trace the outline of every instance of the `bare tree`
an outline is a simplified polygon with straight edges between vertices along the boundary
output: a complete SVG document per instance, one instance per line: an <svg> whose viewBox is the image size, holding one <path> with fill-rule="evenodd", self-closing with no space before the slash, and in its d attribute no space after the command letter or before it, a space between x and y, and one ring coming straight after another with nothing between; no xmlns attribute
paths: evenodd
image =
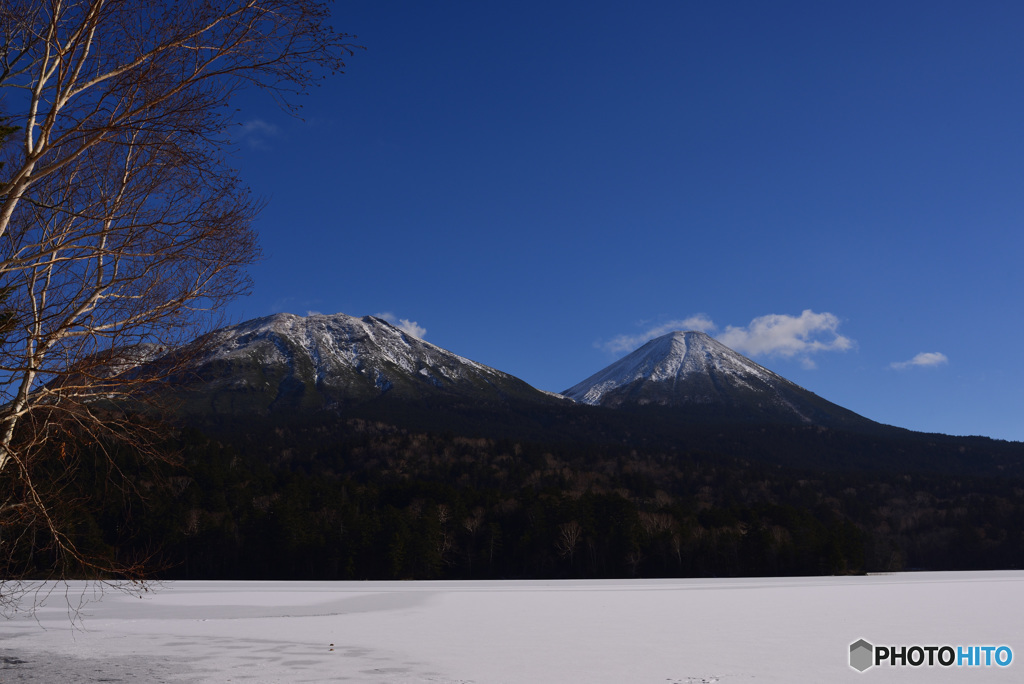
<svg viewBox="0 0 1024 684"><path fill-rule="evenodd" d="M153 397L152 387L189 361L184 354L167 353L211 327L224 304L250 288L246 268L260 255L252 224L260 206L224 160L231 122L227 104L240 88L252 85L269 91L284 107L294 110L293 98L324 75L341 70L352 49L344 35L331 32L325 3L295 0L1 0L0 13L0 113L3 117L0 181L0 577L18 577L22 569L37 566L32 554L45 549L57 573L67 566L132 574L141 569L132 561L94 558L80 552L71 533L74 481L84 451L116 473L115 445L126 443L143 458L157 458L161 430L138 407ZM157 371L139 372L140 363L158 358Z"/></svg>
<svg viewBox="0 0 1024 684"><path fill-rule="evenodd" d="M577 521L573 520L559 525L559 530L556 540L556 547L561 557L568 558L571 566L582 534L582 527Z"/></svg>

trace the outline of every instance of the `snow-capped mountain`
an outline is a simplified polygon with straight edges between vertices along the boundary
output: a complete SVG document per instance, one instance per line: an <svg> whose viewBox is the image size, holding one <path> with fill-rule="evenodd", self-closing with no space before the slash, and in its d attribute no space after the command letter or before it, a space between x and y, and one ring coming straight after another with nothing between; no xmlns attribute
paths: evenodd
<svg viewBox="0 0 1024 684"><path fill-rule="evenodd" d="M651 340L633 352L566 391L562 394L580 403L618 408L628 404L653 405L698 409L724 417L738 417L748 421L779 421L834 426L872 422L819 397L732 350L702 332L672 332Z"/></svg>
<svg viewBox="0 0 1024 684"><path fill-rule="evenodd" d="M341 407L369 401L386 394L407 399L428 399L442 396L499 402L513 398L552 401L550 397L515 377L460 356L415 337L372 315L358 318L343 314L299 316L281 313L217 330L197 342L203 349L185 383L192 391L184 393L187 410L237 413Z"/></svg>
<svg viewBox="0 0 1024 684"><path fill-rule="evenodd" d="M547 409L575 402L613 408L641 405L667 406L683 412L689 421L779 423L864 428L875 423L822 399L699 332L676 332L653 340L559 396L537 390L518 378L433 345L373 316L358 318L343 314L299 316L281 313L217 330L197 341L191 371L180 377L175 394L184 413L206 415L338 410L396 399L451 416L484 411L496 419L514 403L520 417L528 414L554 425L562 421Z"/></svg>

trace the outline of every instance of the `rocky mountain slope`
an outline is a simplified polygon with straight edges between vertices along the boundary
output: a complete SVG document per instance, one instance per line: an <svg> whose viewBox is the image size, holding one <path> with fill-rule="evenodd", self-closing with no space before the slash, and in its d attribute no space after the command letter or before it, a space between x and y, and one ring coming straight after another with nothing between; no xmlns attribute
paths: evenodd
<svg viewBox="0 0 1024 684"><path fill-rule="evenodd" d="M776 422L841 427L870 426L872 421L825 400L730 349L702 332L672 332L650 341L625 357L563 392L565 396L581 403L611 407L654 405L694 411L705 414L751 422Z"/></svg>
<svg viewBox="0 0 1024 684"><path fill-rule="evenodd" d="M194 366L195 370L182 379L186 391L181 393L187 413L256 413L337 409L372 401L384 395L413 401L454 400L487 404L515 401L553 402L558 400L510 375L462 357L403 332L386 321L370 316L355 318L344 314L300 316L281 313L217 330L197 342L203 349Z"/></svg>

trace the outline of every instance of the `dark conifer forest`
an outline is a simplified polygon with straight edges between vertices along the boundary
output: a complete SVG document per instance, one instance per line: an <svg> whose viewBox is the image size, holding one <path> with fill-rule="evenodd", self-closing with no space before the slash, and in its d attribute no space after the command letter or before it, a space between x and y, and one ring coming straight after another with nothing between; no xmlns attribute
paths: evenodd
<svg viewBox="0 0 1024 684"><path fill-rule="evenodd" d="M387 411L266 418L222 417L179 427L172 441L180 463L146 466L125 452L119 481L105 468L76 481L75 501L101 504L99 514L77 513L76 544L115 555L123 562L145 561L161 579L454 579L821 575L912 570L970 570L1024 567L1024 479L1021 444L978 438L957 438L888 429L873 435L810 427L671 422L656 413L625 413L575 406L542 418L523 413L515 427L491 425L494 414L435 416L436 430L421 407L408 406L386 418ZM87 473L93 447L84 446L77 468ZM43 554L22 561L43 570L50 560Z"/></svg>

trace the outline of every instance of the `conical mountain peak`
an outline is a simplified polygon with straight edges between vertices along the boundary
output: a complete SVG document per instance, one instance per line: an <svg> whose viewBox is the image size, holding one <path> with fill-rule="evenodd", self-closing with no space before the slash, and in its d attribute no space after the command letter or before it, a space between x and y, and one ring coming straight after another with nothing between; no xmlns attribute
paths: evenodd
<svg viewBox="0 0 1024 684"><path fill-rule="evenodd" d="M651 340L623 358L562 393L580 403L595 404L620 403L605 395L615 395L620 388L640 383L660 383L671 382L675 388L680 380L691 376L706 377L712 374L730 377L734 383L743 384L746 377L754 378L763 383L787 381L739 354L702 332L696 331L676 331ZM653 403L678 403L663 397ZM650 403L639 398L639 403Z"/></svg>
<svg viewBox="0 0 1024 684"><path fill-rule="evenodd" d="M753 422L792 422L800 424L839 425L871 422L843 408L826 401L729 348L700 331L676 331L651 340L621 359L564 392L566 396L580 403L613 407L628 405L657 405L698 410L719 420Z"/></svg>

